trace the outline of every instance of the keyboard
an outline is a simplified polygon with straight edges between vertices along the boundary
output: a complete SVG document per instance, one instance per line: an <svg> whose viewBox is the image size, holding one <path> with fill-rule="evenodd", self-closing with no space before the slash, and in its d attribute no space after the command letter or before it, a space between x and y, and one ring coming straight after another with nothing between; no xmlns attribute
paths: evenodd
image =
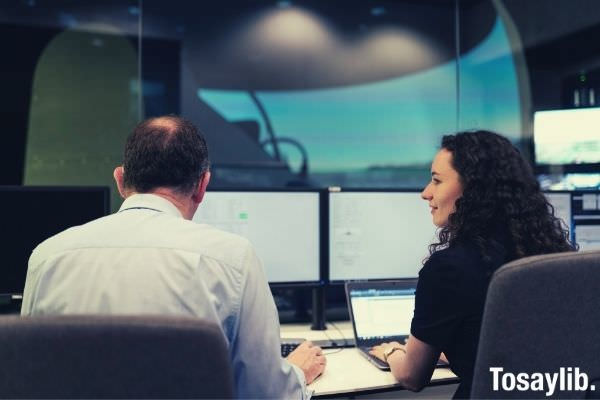
<svg viewBox="0 0 600 400"><path fill-rule="evenodd" d="M286 357L294 350L299 346L301 342L282 342L281 345L281 355L284 359Z"/></svg>
<svg viewBox="0 0 600 400"><path fill-rule="evenodd" d="M339 339L334 341L330 340L313 340L312 343L324 349L331 349L347 347L355 347L355 339ZM282 339L281 344L281 356L286 357L306 339L300 338L288 338L286 339Z"/></svg>

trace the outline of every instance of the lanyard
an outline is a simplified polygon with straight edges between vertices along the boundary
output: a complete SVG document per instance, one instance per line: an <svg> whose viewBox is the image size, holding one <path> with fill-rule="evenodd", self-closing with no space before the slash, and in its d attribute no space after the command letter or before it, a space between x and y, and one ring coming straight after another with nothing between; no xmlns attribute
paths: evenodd
<svg viewBox="0 0 600 400"><path fill-rule="evenodd" d="M148 207L130 207L119 211L120 212L130 210L135 210L142 209L154 211L159 212L163 212L160 210Z"/></svg>

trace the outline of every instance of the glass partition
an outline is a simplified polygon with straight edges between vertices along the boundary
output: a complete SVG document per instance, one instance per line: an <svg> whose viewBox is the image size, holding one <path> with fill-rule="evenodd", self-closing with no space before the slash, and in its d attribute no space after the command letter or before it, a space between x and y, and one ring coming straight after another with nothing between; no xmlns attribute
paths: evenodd
<svg viewBox="0 0 600 400"><path fill-rule="evenodd" d="M113 187L112 170L121 163L124 139L142 114L139 92L139 69L138 38L140 11L138 2L128 0L76 2L64 1L43 2L34 0L4 2L0 7L0 35L4 54L9 55L1 65L6 84L1 107L6 130L1 184L50 185L101 185L111 187L113 209L119 206L120 200Z"/></svg>
<svg viewBox="0 0 600 400"><path fill-rule="evenodd" d="M390 187L422 185L428 179L429 164L442 134L456 130L456 89L455 2L380 1L375 4L361 1L278 1L238 2L235 7L225 7L218 3L170 2L169 25L161 30L177 40L172 43L173 52L179 50L180 57L172 62L156 64L147 59L163 49L156 48L152 21L159 21L164 11L163 1L144 0L144 74L167 77L180 72L180 85L174 86L159 78L156 83L165 87L165 94L179 90L180 112L199 126L208 139L213 165L213 186L305 186Z"/></svg>
<svg viewBox="0 0 600 400"><path fill-rule="evenodd" d="M600 89L600 65L597 57L599 46L594 39L600 32L600 3L581 0L570 1L564 0L553 1L551 7L543 1L491 0L487 1L461 1L463 11L460 18L461 42L470 38L473 30L480 30L482 20L493 17L495 26L478 48L466 57L459 59L460 127L492 129L503 133L517 144L534 165L542 187L546 189L598 189L600 180L600 163L590 154L600 148L600 135L592 135L597 129L588 115L594 115L598 105L597 94ZM548 116L586 116L582 118L576 117L577 122L554 119L550 136L544 134ZM534 130L541 134L534 137Z"/></svg>
<svg viewBox="0 0 600 400"><path fill-rule="evenodd" d="M112 169L121 162L123 142L134 124L145 117L170 113L180 114L196 123L208 139L213 163L214 186L253 187L323 186L366 187L421 187L428 179L429 164L443 134L462 129L490 129L508 136L534 164L534 112L596 107L600 78L595 37L600 29L600 4L583 0L554 2L551 8L538 1L502 0L300 1L202 2L145 0L69 1L10 0L0 5L0 46L7 56L2 65L4 94L0 106L6 131L0 184L51 185L110 185L114 210L121 203L112 184ZM538 164L537 169L544 187L598 187L599 163L564 164Z"/></svg>

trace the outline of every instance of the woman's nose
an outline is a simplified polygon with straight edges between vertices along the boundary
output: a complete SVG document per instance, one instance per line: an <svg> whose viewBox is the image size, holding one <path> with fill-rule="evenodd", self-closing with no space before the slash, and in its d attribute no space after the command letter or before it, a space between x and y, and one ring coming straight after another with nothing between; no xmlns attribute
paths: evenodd
<svg viewBox="0 0 600 400"><path fill-rule="evenodd" d="M428 184L423 190L421 193L421 198L424 200L429 200L433 197L431 196L430 185L432 184Z"/></svg>

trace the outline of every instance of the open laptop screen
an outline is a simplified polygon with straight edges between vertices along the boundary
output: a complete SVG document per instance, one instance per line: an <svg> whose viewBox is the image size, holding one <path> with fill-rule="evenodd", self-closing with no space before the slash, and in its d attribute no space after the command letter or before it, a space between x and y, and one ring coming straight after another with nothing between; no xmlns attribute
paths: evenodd
<svg viewBox="0 0 600 400"><path fill-rule="evenodd" d="M409 336L410 328L414 310L415 296L415 289L385 288L368 288L360 289L350 289L348 295L351 303L352 315L357 341L368 340L382 340L390 337Z"/></svg>

